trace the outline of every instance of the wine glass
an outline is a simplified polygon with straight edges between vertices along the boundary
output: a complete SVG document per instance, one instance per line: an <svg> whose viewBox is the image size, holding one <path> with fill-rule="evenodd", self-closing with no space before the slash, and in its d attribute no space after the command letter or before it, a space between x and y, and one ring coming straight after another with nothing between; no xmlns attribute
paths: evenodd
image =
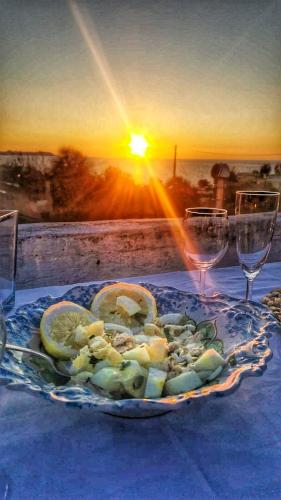
<svg viewBox="0 0 281 500"><path fill-rule="evenodd" d="M252 291L253 281L260 271L268 256L271 246L278 210L280 193L267 191L236 191L235 211L236 227L236 247L240 265L247 279L246 296L246 300L252 300Z"/></svg>
<svg viewBox="0 0 281 500"><path fill-rule="evenodd" d="M6 332L5 319L2 305L0 302L0 366L3 358L5 348L7 336Z"/></svg>
<svg viewBox="0 0 281 500"><path fill-rule="evenodd" d="M228 238L229 226L227 214L227 210L223 209L198 207L199 208L189 208L185 210L185 216L183 220L184 240L184 253L188 260L194 267L200 271L200 283L199 292L201 296L205 295L205 275L207 271L220 261L225 254L228 247Z"/></svg>

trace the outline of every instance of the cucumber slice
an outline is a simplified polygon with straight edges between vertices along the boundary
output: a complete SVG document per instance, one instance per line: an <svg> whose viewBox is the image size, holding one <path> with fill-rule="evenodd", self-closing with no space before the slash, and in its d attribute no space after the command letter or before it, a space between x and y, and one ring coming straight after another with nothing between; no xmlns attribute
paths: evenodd
<svg viewBox="0 0 281 500"><path fill-rule="evenodd" d="M144 394L145 387L147 378L147 370L139 365L138 361L132 360L121 370L119 370L119 379L123 386L126 393L133 397L138 398L142 398Z"/></svg>
<svg viewBox="0 0 281 500"><path fill-rule="evenodd" d="M154 368L150 368L148 374L148 376L146 384L144 397L147 398L157 398L161 397L162 392L167 376L167 372Z"/></svg>
<svg viewBox="0 0 281 500"><path fill-rule="evenodd" d="M111 366L109 362L110 361L104 360L100 360L102 361L98 361L94 366L93 374L94 373L96 373L103 368L109 367Z"/></svg>
<svg viewBox="0 0 281 500"><path fill-rule="evenodd" d="M158 322L161 327L165 326L169 324L172 325L180 325L182 320L183 320L184 315L181 313L170 313L162 315L158 318Z"/></svg>
<svg viewBox="0 0 281 500"><path fill-rule="evenodd" d="M213 372L210 370L200 370L202 371L197 371L197 373L201 380L204 382L208 379L208 377L212 375Z"/></svg>
<svg viewBox="0 0 281 500"><path fill-rule="evenodd" d="M93 374L90 379L93 384L102 389L108 392L113 392L121 390L121 384L119 378L119 370L115 368L109 367L105 367L100 369L97 373Z"/></svg>
<svg viewBox="0 0 281 500"><path fill-rule="evenodd" d="M219 366L218 368L211 373L207 379L207 381L211 381L215 379L215 378L219 376L223 369L223 366Z"/></svg>
<svg viewBox="0 0 281 500"><path fill-rule="evenodd" d="M170 395L174 395L193 390L201 386L202 385L202 381L198 375L195 371L188 371L177 376L171 379L166 382L165 387L166 392Z"/></svg>
<svg viewBox="0 0 281 500"><path fill-rule="evenodd" d="M196 323L190 317L185 314L181 313L170 313L163 315L158 318L158 322L160 326L165 326L169 324L172 325L177 325L182 326L191 325L196 326Z"/></svg>
<svg viewBox="0 0 281 500"><path fill-rule="evenodd" d="M196 372L198 372L208 370L212 371L216 370L219 366L224 366L225 362L221 355L214 349L209 349L205 351L193 365Z"/></svg>

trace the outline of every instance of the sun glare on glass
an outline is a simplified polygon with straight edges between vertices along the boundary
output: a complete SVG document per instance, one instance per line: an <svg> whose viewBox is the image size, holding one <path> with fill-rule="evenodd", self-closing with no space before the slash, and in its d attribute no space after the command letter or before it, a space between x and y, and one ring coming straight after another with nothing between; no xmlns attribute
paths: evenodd
<svg viewBox="0 0 281 500"><path fill-rule="evenodd" d="M129 145L132 154L137 156L144 157L148 146L148 144L144 136L139 134L132 134L131 137L131 141Z"/></svg>

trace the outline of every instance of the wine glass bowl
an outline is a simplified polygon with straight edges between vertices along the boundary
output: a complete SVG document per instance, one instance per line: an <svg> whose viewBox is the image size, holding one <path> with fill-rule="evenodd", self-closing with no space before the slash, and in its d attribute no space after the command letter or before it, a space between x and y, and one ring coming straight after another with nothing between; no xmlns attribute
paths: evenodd
<svg viewBox="0 0 281 500"><path fill-rule="evenodd" d="M1 302L0 304L0 366L2 361L5 349L6 341L7 340L6 327L4 313L3 308Z"/></svg>
<svg viewBox="0 0 281 500"><path fill-rule="evenodd" d="M183 221L184 254L191 265L200 271L200 294L205 295L205 273L222 259L226 252L228 247L228 237L229 227L227 215L227 211L223 209L198 207L196 208L190 208L186 209Z"/></svg>
<svg viewBox="0 0 281 500"><path fill-rule="evenodd" d="M247 284L246 299L252 299L252 285L253 281L260 271L268 256L271 246L278 210L280 193L267 191L236 191L235 211L236 227L236 247L240 265L247 279Z"/></svg>

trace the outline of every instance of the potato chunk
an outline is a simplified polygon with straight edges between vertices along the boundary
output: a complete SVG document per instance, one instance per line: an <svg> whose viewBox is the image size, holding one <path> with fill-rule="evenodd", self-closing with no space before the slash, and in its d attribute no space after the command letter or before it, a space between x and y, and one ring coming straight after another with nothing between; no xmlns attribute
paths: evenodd
<svg viewBox="0 0 281 500"><path fill-rule="evenodd" d="M127 360L136 360L141 365L145 365L150 362L150 357L147 348L149 346L144 345L140 345L136 347L123 353L123 358Z"/></svg>
<svg viewBox="0 0 281 500"><path fill-rule="evenodd" d="M155 339L147 348L151 361L152 362L162 362L167 356L168 348L167 343L167 339L162 338L160 337L156 337Z"/></svg>

